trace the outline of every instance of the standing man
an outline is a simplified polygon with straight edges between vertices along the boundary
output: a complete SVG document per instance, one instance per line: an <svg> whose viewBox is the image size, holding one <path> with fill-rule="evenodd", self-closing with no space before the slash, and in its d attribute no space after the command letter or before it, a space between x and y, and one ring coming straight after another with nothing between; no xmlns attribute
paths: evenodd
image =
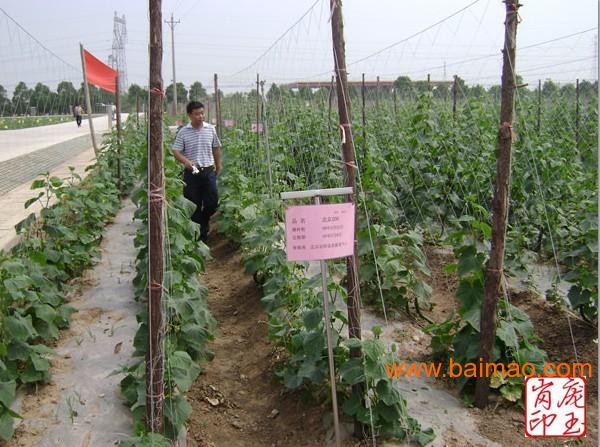
<svg viewBox="0 0 600 447"><path fill-rule="evenodd" d="M172 151L177 161L184 166L183 178L185 183L183 191L184 197L196 204L197 208L191 217L192 221L200 225L200 239L206 243L208 236L210 218L217 208L218 204L217 177L221 169L221 145L214 126L204 122L204 104L191 100L186 109L190 122L178 131Z"/></svg>

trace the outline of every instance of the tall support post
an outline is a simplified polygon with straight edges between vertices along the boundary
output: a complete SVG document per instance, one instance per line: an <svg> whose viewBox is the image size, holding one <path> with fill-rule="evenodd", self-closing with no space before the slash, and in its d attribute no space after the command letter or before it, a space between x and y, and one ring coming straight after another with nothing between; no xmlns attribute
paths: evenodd
<svg viewBox="0 0 600 447"><path fill-rule="evenodd" d="M220 97L218 87L218 77L216 73L214 75L215 104L215 115L217 126L217 133L220 140L222 137L221 114L220 105Z"/></svg>
<svg viewBox="0 0 600 447"><path fill-rule="evenodd" d="M366 74L362 73L361 95L362 101L362 122L363 144L363 160L366 156L366 122L365 99L365 75Z"/></svg>
<svg viewBox="0 0 600 447"><path fill-rule="evenodd" d="M136 123L137 127L139 127L139 123L140 105L139 96L140 95L136 94Z"/></svg>
<svg viewBox="0 0 600 447"><path fill-rule="evenodd" d="M268 167L268 171L269 191L271 198L273 194L272 186L273 186L272 170L272 166L270 152L270 148L268 136L267 119L265 109L265 101L264 86L265 82L263 79L260 83L260 99L261 101L260 122L262 122L264 135L264 143L266 150Z"/></svg>
<svg viewBox="0 0 600 447"><path fill-rule="evenodd" d="M454 79L452 88L453 102L452 113L453 111L453 119L456 119L456 115L457 95L457 75L454 75Z"/></svg>
<svg viewBox="0 0 600 447"><path fill-rule="evenodd" d="M259 82L260 88L260 94L259 98L260 104L260 121L263 125L263 132L266 125L265 104L264 97L265 99L264 92L264 87L265 81L263 80Z"/></svg>
<svg viewBox="0 0 600 447"><path fill-rule="evenodd" d="M328 119L328 123L331 124L332 104L333 99L334 83L335 77L333 76L332 75L329 93L329 98Z"/></svg>
<svg viewBox="0 0 600 447"><path fill-rule="evenodd" d="M430 92L432 91L431 78L429 72L427 75L427 84L428 92Z"/></svg>
<svg viewBox="0 0 600 447"><path fill-rule="evenodd" d="M542 79L538 80L537 99L537 117L536 128L538 136L540 135L541 131L541 80Z"/></svg>
<svg viewBox="0 0 600 447"><path fill-rule="evenodd" d="M172 63L173 81L172 79L173 91L173 114L176 118L178 109L177 88L176 78L175 59L175 55L174 32L174 28L176 24L180 23L180 21L174 21L172 13L170 21L165 21L165 23L169 24L171 31L171 43Z"/></svg>
<svg viewBox="0 0 600 447"><path fill-rule="evenodd" d="M82 66L83 76L84 90L88 120L93 149L96 156L97 156L99 152L95 137L94 126L93 128L92 108L88 83L87 80L87 74L84 53L84 49L82 44L80 42L80 51Z"/></svg>
<svg viewBox="0 0 600 447"><path fill-rule="evenodd" d="M343 29L342 6L341 0L330 0L333 47L340 127L343 133L342 146L342 151L345 186L350 187L355 191L355 164L354 155L355 151L350 120L350 99L348 94L344 36ZM347 306L349 327L348 328L349 337L361 339L360 310L360 290L358 276L359 275L357 238L355 236L354 245L354 256L347 258ZM355 418L354 429L355 436L362 437L363 433L363 425ZM360 383L353 386L353 390L362 400L364 393L364 383ZM350 357L359 358L363 356L360 348L353 348L350 352ZM355 202L354 193L345 199L349 202ZM359 228L356 220L354 228Z"/></svg>
<svg viewBox="0 0 600 447"><path fill-rule="evenodd" d="M260 144L259 128L260 118L260 78L258 73L257 72L256 89L257 100L256 105L256 154L260 153L259 152Z"/></svg>
<svg viewBox="0 0 600 447"><path fill-rule="evenodd" d="M397 103L397 89L395 85L393 88L393 103L395 119L397 120L398 116Z"/></svg>
<svg viewBox="0 0 600 447"><path fill-rule="evenodd" d="M492 236L490 258L486 267L485 278L484 296L481 312L480 348L479 353L482 362L487 363L492 362L492 350L494 345L496 328L496 308L504 266L505 233L507 224L511 166L512 128L514 97L516 86L515 74L516 52L516 36L518 20L518 0L506 0L505 40L503 54L502 93L500 124L498 132L497 169L495 189L492 205ZM478 377L476 382L475 401L478 408L483 408L488 404L489 382L489 377Z"/></svg>
<svg viewBox="0 0 600 447"><path fill-rule="evenodd" d="M328 353L328 358L332 395L332 402L334 429L336 443L336 447L341 447L341 440L339 424L338 405L337 400L336 379L334 361L333 347L331 327L331 316L329 308L329 297L327 275L327 266L325 261L321 259L320 264L322 279L323 303L324 315ZM315 197L315 205L321 205L320 197L317 194Z"/></svg>
<svg viewBox="0 0 600 447"><path fill-rule="evenodd" d="M149 115L148 174L148 204L149 208L148 227L149 238L148 251L149 264L148 307L148 346L146 360L146 421L148 432L161 432L163 425L164 384L163 336L164 326L161 305L163 282L163 199L164 195L162 122L163 106L163 84L161 71L163 50L162 45L162 27L161 0L149 0L150 12L150 43Z"/></svg>
<svg viewBox="0 0 600 447"><path fill-rule="evenodd" d="M579 78L576 81L576 103L575 126L575 133L576 149L579 149L580 143L580 87Z"/></svg>
<svg viewBox="0 0 600 447"><path fill-rule="evenodd" d="M120 99L119 78L118 74L115 79L115 88L116 86L115 95L116 118L117 138L117 172L118 190L122 193L122 188L121 181L122 183L121 162L122 131L121 128L121 106Z"/></svg>
<svg viewBox="0 0 600 447"><path fill-rule="evenodd" d="M379 111L380 93L380 78L378 75L376 78L376 107L377 111Z"/></svg>

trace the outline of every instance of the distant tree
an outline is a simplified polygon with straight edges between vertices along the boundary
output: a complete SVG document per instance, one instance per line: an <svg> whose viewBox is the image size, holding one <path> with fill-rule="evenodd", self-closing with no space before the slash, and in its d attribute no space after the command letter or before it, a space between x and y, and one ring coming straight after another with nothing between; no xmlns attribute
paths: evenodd
<svg viewBox="0 0 600 447"><path fill-rule="evenodd" d="M559 89L557 85L552 81L548 79L544 81L542 88L542 93L544 97L548 98L553 96L557 93Z"/></svg>
<svg viewBox="0 0 600 447"><path fill-rule="evenodd" d="M148 97L148 91L137 84L131 84L127 92L127 95L125 101L130 111L135 112L138 100L140 103L140 109L142 104L146 102Z"/></svg>
<svg viewBox="0 0 600 447"><path fill-rule="evenodd" d="M329 90L331 90L327 87L322 87L315 91L314 95L315 99L319 100L321 102L327 101L329 97Z"/></svg>
<svg viewBox="0 0 600 447"><path fill-rule="evenodd" d="M569 98L575 98L576 94L576 87L573 83L568 83L563 85L560 88L560 92L561 96Z"/></svg>
<svg viewBox="0 0 600 447"><path fill-rule="evenodd" d="M21 115L27 113L32 92L23 81L22 81L17 84L13 93L12 103L13 107L13 113Z"/></svg>
<svg viewBox="0 0 600 447"><path fill-rule="evenodd" d="M482 98L486 95L486 91L484 87L480 85L475 85L469 89L469 96L475 98L481 99Z"/></svg>
<svg viewBox="0 0 600 447"><path fill-rule="evenodd" d="M273 83L269 89L266 94L266 97L268 101L277 101L281 99L282 95L282 90L276 85L278 84Z"/></svg>
<svg viewBox="0 0 600 447"><path fill-rule="evenodd" d="M38 82L35 86L31 95L30 100L30 107L36 107L38 114L43 114L47 113L50 106L50 88L43 84Z"/></svg>
<svg viewBox="0 0 600 447"><path fill-rule="evenodd" d="M591 82L587 80L582 80L579 85L580 91L580 97L584 98L589 99L595 98L598 92L597 91L597 84L596 86Z"/></svg>
<svg viewBox="0 0 600 447"><path fill-rule="evenodd" d="M414 89L413 84L409 76L400 76L394 81L394 85L397 90L399 96L403 98L408 98L412 96Z"/></svg>
<svg viewBox="0 0 600 447"><path fill-rule="evenodd" d="M496 101L500 100L501 96L501 86L499 85L492 85L488 90L488 92L491 97L494 101Z"/></svg>
<svg viewBox="0 0 600 447"><path fill-rule="evenodd" d="M433 90L433 95L435 98L444 99L448 99L450 95L450 91L448 86L445 84L438 84Z"/></svg>
<svg viewBox="0 0 600 447"><path fill-rule="evenodd" d="M220 89L218 89L218 93L220 101L222 102L224 98L224 94L222 90ZM217 101L216 100L214 92L211 96L211 98L213 101Z"/></svg>
<svg viewBox="0 0 600 447"><path fill-rule="evenodd" d="M460 76L456 76L456 93L458 98L467 96L468 94L469 89L464 80Z"/></svg>
<svg viewBox="0 0 600 447"><path fill-rule="evenodd" d="M299 88L298 93L300 97L301 98L305 100L311 100L313 97L313 93L311 88L309 87L304 87L304 86Z"/></svg>
<svg viewBox="0 0 600 447"><path fill-rule="evenodd" d="M429 84L425 81L414 81L412 84L415 91L419 93L425 92L429 91Z"/></svg>
<svg viewBox="0 0 600 447"><path fill-rule="evenodd" d="M179 82L177 84L177 97L178 103L186 103L188 98L188 92L183 83ZM167 102L173 102L173 84L169 84L165 92L166 94Z"/></svg>
<svg viewBox="0 0 600 447"><path fill-rule="evenodd" d="M114 94L98 88L93 85L88 83L88 87L90 95L90 101L92 110L91 113L106 113L106 106L114 103ZM84 85L82 81L79 91L78 89L78 94L80 98L83 98L83 104L81 104L87 112L84 96Z"/></svg>
<svg viewBox="0 0 600 447"><path fill-rule="evenodd" d="M129 88L127 93L129 97L133 98L135 102L135 100L136 96L142 100L146 100L148 97L148 91L137 84L133 83L135 84L131 84Z"/></svg>
<svg viewBox="0 0 600 447"><path fill-rule="evenodd" d="M201 82L197 81L192 84L191 85L189 91L189 99L191 100L200 101L208 96L206 91Z"/></svg>
<svg viewBox="0 0 600 447"><path fill-rule="evenodd" d="M0 86L0 116L7 116L12 114L12 105L10 99L8 98L8 94L5 88L1 85Z"/></svg>
<svg viewBox="0 0 600 447"><path fill-rule="evenodd" d="M70 81L61 81L57 87L58 100L59 104L59 109L60 113L72 113L72 107L77 103L81 105L83 102L83 98L79 96L77 91L73 85Z"/></svg>
<svg viewBox="0 0 600 447"><path fill-rule="evenodd" d="M355 102L359 100L359 98L362 98L362 94L361 90L362 90L361 86L360 86L352 84L348 86L348 89L349 93L352 102ZM336 88L334 83L334 89Z"/></svg>
<svg viewBox="0 0 600 447"><path fill-rule="evenodd" d="M45 113L54 114L60 114L65 113L65 108L61 102L59 95L55 92L50 91L48 103L49 105ZM67 109L66 113L70 113Z"/></svg>

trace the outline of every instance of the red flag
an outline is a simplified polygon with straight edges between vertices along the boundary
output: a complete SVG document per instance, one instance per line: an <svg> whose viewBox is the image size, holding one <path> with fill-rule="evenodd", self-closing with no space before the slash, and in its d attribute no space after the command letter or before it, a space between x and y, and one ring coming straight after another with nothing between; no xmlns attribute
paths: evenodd
<svg viewBox="0 0 600 447"><path fill-rule="evenodd" d="M84 48L84 57L86 70L87 80L89 83L94 85L99 88L103 89L112 93L116 93L116 77L118 72L98 59L86 50Z"/></svg>

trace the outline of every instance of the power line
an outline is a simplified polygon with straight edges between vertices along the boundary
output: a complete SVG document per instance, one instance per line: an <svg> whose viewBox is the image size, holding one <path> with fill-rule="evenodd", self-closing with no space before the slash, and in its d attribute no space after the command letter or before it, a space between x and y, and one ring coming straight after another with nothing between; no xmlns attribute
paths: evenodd
<svg viewBox="0 0 600 447"><path fill-rule="evenodd" d="M353 65L375 56L380 54L423 33L439 25L462 12L481 1L482 0L476 0L450 15L419 31L415 33L410 36L391 44L384 48L378 51L367 56L352 62L346 65Z"/></svg>
<svg viewBox="0 0 600 447"><path fill-rule="evenodd" d="M75 67L63 59L45 46L36 38L23 27L2 8L0 6L0 11L2 11L5 15L7 17L15 24L32 39L38 44L45 50L65 64L70 67L79 72L82 70Z"/></svg>
<svg viewBox="0 0 600 447"><path fill-rule="evenodd" d="M444 64L412 71L409 73L421 73L425 71L438 69L443 68L450 66L461 65L467 63L500 56L500 53L491 53L489 54L480 56L461 60L448 63L444 62ZM594 30L597 30L597 26L593 28L587 29L582 31L562 36L545 41L540 42L524 46L519 48L519 50L523 50L545 45L546 44L566 39L572 37L587 33ZM389 74L383 74L384 76Z"/></svg>
<svg viewBox="0 0 600 447"><path fill-rule="evenodd" d="M549 43L557 41L576 36L598 29L597 27L593 27L593 28L563 36L553 39L538 43L526 46L520 47L521 50L539 46Z"/></svg>
<svg viewBox="0 0 600 447"><path fill-rule="evenodd" d="M252 63L246 67L231 75L230 76L232 77L245 71L257 64L259 60L263 58L275 45L281 41L286 34L294 28L297 24L303 20L305 16L309 14L314 8L320 0L316 0L305 13L280 36L276 39L274 43L264 52Z"/></svg>
<svg viewBox="0 0 600 447"><path fill-rule="evenodd" d="M382 53L390 49L415 37L420 35L429 30L441 24L469 8L482 0L476 0L471 3L467 5L459 10L427 27L415 33L410 36L389 45L382 49L362 58L347 64L347 67L358 63ZM309 76L308 79L320 76L331 73L328 71L313 75Z"/></svg>

